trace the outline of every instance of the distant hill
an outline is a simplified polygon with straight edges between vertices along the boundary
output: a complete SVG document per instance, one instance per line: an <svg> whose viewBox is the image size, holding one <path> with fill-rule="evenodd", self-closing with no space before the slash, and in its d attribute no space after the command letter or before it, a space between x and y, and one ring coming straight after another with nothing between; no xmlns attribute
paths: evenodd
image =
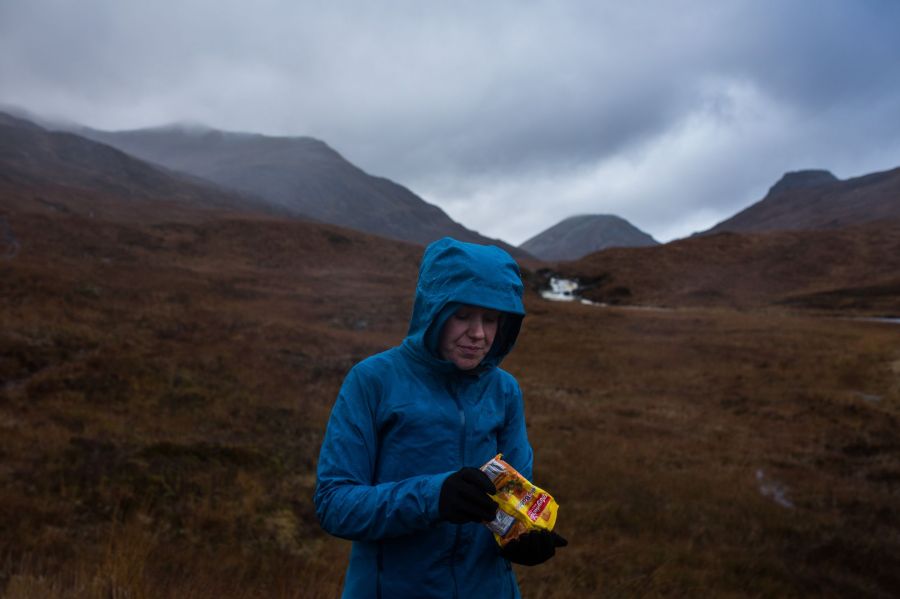
<svg viewBox="0 0 900 599"><path fill-rule="evenodd" d="M786 173L768 192L763 199L728 219L699 234L705 235L723 232L750 232L792 230L832 229L879 220L900 218L900 168L844 180L840 180L828 171L810 170Z"/></svg>
<svg viewBox="0 0 900 599"><path fill-rule="evenodd" d="M834 230L792 231L740 234L724 233L694 237L647 248L616 248L593 254L575 262L560 265L560 275L569 278L578 278L586 288L584 297L598 302L634 305L756 307L776 304L900 315L900 221L881 221Z"/></svg>
<svg viewBox="0 0 900 599"><path fill-rule="evenodd" d="M612 215L595 214L575 216L565 219L521 244L520 248L539 258L546 260L574 260L596 251L612 247L641 247L658 245L657 241L622 218Z"/></svg>
<svg viewBox="0 0 900 599"><path fill-rule="evenodd" d="M181 173L173 172L159 166L147 163L110 146L69 133L51 132L29 121L0 112L0 185L7 193L64 188L70 191L67 198L70 202L73 190L89 194L96 194L119 201L150 200L188 204L198 207L248 210L259 204L258 200Z"/></svg>
<svg viewBox="0 0 900 599"><path fill-rule="evenodd" d="M308 137L275 137L258 134L226 132L200 126L173 125L164 127L112 132L84 129L83 134L146 160L209 180L223 186L260 197L276 210L391 238L425 244L445 236L473 242L498 244L520 257L526 254L509 245L483 236L462 226L437 207L426 202L408 189L385 178L369 175L348 161L322 141Z"/></svg>

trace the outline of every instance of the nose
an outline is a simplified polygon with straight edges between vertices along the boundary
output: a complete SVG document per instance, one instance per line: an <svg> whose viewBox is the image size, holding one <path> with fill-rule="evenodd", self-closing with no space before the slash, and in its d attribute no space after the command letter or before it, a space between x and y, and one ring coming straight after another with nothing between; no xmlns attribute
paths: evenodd
<svg viewBox="0 0 900 599"><path fill-rule="evenodd" d="M470 319L467 333L470 338L477 339L481 339L485 337L483 322L481 317L475 316Z"/></svg>

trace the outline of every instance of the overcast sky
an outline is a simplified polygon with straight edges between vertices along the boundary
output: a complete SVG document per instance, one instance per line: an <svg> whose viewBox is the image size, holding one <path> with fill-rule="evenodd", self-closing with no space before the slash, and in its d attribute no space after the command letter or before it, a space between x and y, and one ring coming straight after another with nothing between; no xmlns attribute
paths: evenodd
<svg viewBox="0 0 900 599"><path fill-rule="evenodd" d="M760 199L785 171L824 167L842 179L900 166L900 2L893 0L517 1L410 1L186 0L0 0L0 103L104 129L136 128L186 120L223 129L321 138L366 171L403 184L471 229L518 244L568 216L587 213L616 213L663 242L707 228Z"/></svg>

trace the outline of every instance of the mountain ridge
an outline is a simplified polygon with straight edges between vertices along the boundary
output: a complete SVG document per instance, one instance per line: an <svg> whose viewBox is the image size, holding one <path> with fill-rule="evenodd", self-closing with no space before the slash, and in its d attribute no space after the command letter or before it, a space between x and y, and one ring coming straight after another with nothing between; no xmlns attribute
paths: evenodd
<svg viewBox="0 0 900 599"><path fill-rule="evenodd" d="M696 235L707 235L724 232L736 232L740 233L772 231L834 229L882 220L900 219L900 167L890 170L871 173L843 180L824 170L809 170L788 172L771 187L764 198L740 211L731 217Z"/></svg>
<svg viewBox="0 0 900 599"><path fill-rule="evenodd" d="M253 210L259 202L251 196L224 189L212 183L141 160L111 146L64 131L51 131L33 122L0 111L0 180L10 188L68 188L86 193L99 192L120 201L138 200L142 201L155 200L187 204L213 209Z"/></svg>
<svg viewBox="0 0 900 599"><path fill-rule="evenodd" d="M464 241L498 244L519 258L530 257L527 253L501 240L488 238L454 221L440 208L427 202L406 187L389 179L369 174L347 160L324 141L304 136L270 136L265 134L224 131L200 125L171 124L158 127L120 131L106 131L84 128L82 134L154 163L209 180L224 187L255 195L282 212L351 228L374 234L424 245L444 236L451 236Z"/></svg>

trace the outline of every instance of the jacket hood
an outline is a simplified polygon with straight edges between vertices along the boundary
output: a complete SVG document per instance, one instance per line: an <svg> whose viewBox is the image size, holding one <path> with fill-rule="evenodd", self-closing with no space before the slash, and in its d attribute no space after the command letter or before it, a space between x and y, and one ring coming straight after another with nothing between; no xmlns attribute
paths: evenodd
<svg viewBox="0 0 900 599"><path fill-rule="evenodd" d="M402 345L421 359L447 370L456 369L453 364L442 359L437 353L437 340L443 324L461 304L468 304L502 312L499 328L490 351L479 366L479 370L498 365L514 346L525 313L522 298L524 290L518 265L510 255L499 247L462 242L446 237L429 245L426 249L420 266L413 311L408 332Z"/></svg>

